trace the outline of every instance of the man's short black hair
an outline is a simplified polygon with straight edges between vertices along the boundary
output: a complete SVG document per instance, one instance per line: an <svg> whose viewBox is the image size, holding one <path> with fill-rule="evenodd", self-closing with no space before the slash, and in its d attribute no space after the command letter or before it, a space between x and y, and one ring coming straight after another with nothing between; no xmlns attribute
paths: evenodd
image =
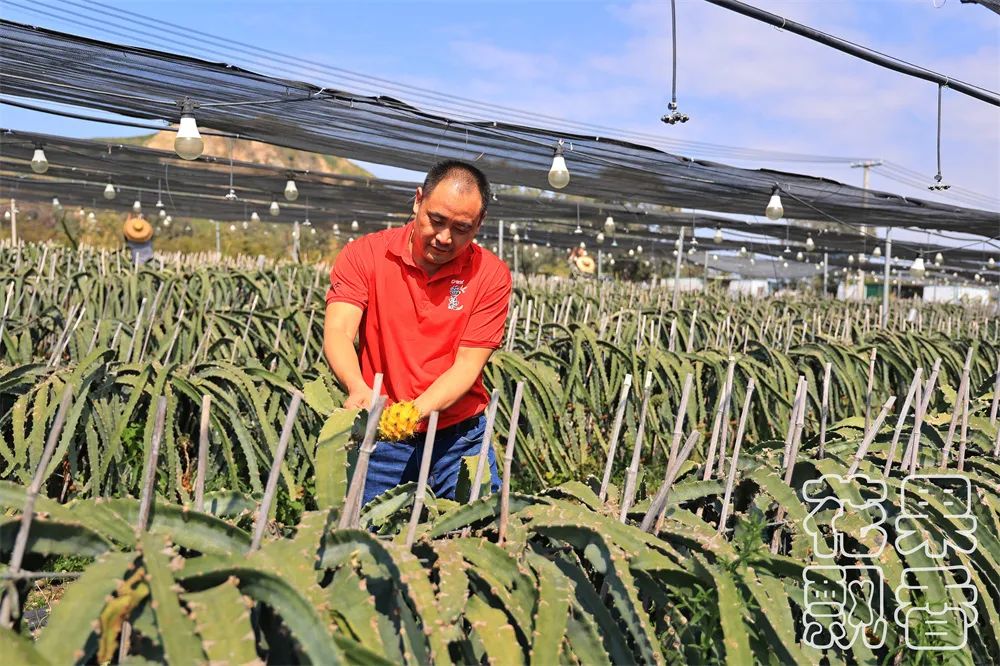
<svg viewBox="0 0 1000 666"><path fill-rule="evenodd" d="M485 216L491 196L490 186L487 177L481 170L469 163L458 160L450 159L436 163L427 173L422 188L423 196L429 196L435 187L444 180L451 178L457 178L463 185L473 186L477 188L482 200L481 217Z"/></svg>

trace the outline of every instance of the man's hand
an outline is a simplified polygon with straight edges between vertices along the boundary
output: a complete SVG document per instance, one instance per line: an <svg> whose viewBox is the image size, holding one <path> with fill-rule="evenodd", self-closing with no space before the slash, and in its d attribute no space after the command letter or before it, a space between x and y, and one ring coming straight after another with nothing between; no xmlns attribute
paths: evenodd
<svg viewBox="0 0 1000 666"><path fill-rule="evenodd" d="M371 400L372 388L365 387L362 391L350 393L344 402L343 407L345 409L370 409L371 405Z"/></svg>

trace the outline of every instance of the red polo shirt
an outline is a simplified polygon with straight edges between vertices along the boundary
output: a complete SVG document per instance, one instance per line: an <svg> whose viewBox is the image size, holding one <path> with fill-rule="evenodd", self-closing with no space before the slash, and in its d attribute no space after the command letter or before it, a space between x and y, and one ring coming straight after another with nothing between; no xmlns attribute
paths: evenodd
<svg viewBox="0 0 1000 666"><path fill-rule="evenodd" d="M383 392L391 402L411 400L419 396L453 364L459 347L498 348L503 338L512 284L509 269L499 258L475 244L429 277L413 260L408 241L413 227L413 222L402 227L366 235L346 245L336 259L325 302L349 302L364 311L359 330L361 372L370 387L376 373L383 373ZM454 404L439 415L439 427L444 428L482 412L488 404L488 396L480 376L471 389Z"/></svg>

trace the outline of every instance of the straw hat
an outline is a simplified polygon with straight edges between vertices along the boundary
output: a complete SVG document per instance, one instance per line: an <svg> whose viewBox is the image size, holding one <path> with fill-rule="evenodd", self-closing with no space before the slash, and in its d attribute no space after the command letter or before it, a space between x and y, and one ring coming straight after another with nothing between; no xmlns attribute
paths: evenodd
<svg viewBox="0 0 1000 666"><path fill-rule="evenodd" d="M135 216L129 216L124 225L123 230L124 235L127 240L138 243L143 243L149 241L153 235L153 229L151 225L141 217Z"/></svg>
<svg viewBox="0 0 1000 666"><path fill-rule="evenodd" d="M577 267L581 272L589 274L595 272L595 263L593 258L586 255L576 257L575 262Z"/></svg>

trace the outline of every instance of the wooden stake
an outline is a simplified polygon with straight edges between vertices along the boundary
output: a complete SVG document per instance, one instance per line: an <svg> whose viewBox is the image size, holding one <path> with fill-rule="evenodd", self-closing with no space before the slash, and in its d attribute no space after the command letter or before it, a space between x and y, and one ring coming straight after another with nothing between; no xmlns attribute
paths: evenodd
<svg viewBox="0 0 1000 666"><path fill-rule="evenodd" d="M262 541L270 509L275 497L281 468L292 432L296 415L303 397L301 392L295 391L292 398L279 440L267 481L262 502L258 510L251 544L248 552L252 553L258 549Z"/></svg>
<svg viewBox="0 0 1000 666"><path fill-rule="evenodd" d="M358 524L368 465L371 454L375 449L379 418L385 405L386 397L378 395L372 403L369 411L364 438L359 450L358 457L338 523L340 529L356 528Z"/></svg>
<svg viewBox="0 0 1000 666"><path fill-rule="evenodd" d="M413 545L420 516L425 500L427 481L432 458L439 413L432 410L428 420L428 427L423 448L418 478L418 482L405 543L408 548Z"/></svg>
<svg viewBox="0 0 1000 666"><path fill-rule="evenodd" d="M626 374L623 381L622 387L609 441L608 451L605 468L599 493L599 499L603 502L606 498L616 451L621 430L625 410L627 406L628 396L632 382L632 374Z"/></svg>
<svg viewBox="0 0 1000 666"><path fill-rule="evenodd" d="M881 427L889 411L895 402L897 396L890 396L884 404L882 409L873 425L866 430L865 434L848 472L848 476L853 476L856 472L861 462L864 458L871 443L874 439Z"/></svg>
<svg viewBox="0 0 1000 666"><path fill-rule="evenodd" d="M692 450L701 437L701 432L693 431L689 435L687 440L674 465L668 469L663 482L653 499L639 527L644 531L650 531L655 519L660 518L666 514L666 503L669 495L669 491L675 479L680 468L689 456ZM660 529L659 519L657 523L656 532Z"/></svg>
<svg viewBox="0 0 1000 666"><path fill-rule="evenodd" d="M486 417L483 438L477 460L477 466L470 493L469 503L476 501L479 497L482 482L488 462L488 454L491 446L496 414L498 407L500 395L499 389L494 389L491 394L491 398L485 413Z"/></svg>
<svg viewBox="0 0 1000 666"><path fill-rule="evenodd" d="M501 497L500 514L498 530L498 545L503 546L506 537L509 519L510 485L512 464L518 426L519 414L523 391L524 383L519 381L516 386L504 459L504 469L501 488Z"/></svg>
<svg viewBox="0 0 1000 666"><path fill-rule="evenodd" d="M15 575L19 572L27 546L29 532L34 516L34 506L43 482L47 475L47 469L59 439L68 412L72 403L72 384L67 384L64 389L56 416L31 483L27 490L19 527L6 573ZM14 625L11 617L15 603L15 587L10 584L0 604L0 626L9 629Z"/></svg>
<svg viewBox="0 0 1000 666"><path fill-rule="evenodd" d="M730 463L726 489L722 505L722 511L719 522L717 533L721 534L724 530L728 518L730 502L738 464L738 460L753 393L755 389L754 379L751 377L748 382L746 394L734 443L734 448Z"/></svg>
<svg viewBox="0 0 1000 666"><path fill-rule="evenodd" d="M826 432L829 413L829 397L832 367L832 363L828 362L824 364L824 374L822 390L822 397L820 419L819 458L823 459L825 455Z"/></svg>
<svg viewBox="0 0 1000 666"><path fill-rule="evenodd" d="M622 496L619 517L619 521L623 523L626 521L627 513L634 499L636 483L642 448L646 416L651 392L652 372L647 370L643 388L643 397L633 450L631 462L627 471L625 487Z"/></svg>
<svg viewBox="0 0 1000 666"><path fill-rule="evenodd" d="M148 520L155 493L155 482L159 452L164 428L167 404L167 396L160 396L157 403L156 413L153 433L144 473L136 530L138 532L145 532L148 526Z"/></svg>
<svg viewBox="0 0 1000 666"><path fill-rule="evenodd" d="M211 404L211 394L204 394L202 401L199 434L199 442L195 488L194 509L199 512L204 511L204 490L209 442L210 408Z"/></svg>
<svg viewBox="0 0 1000 666"><path fill-rule="evenodd" d="M865 430L868 431L871 421L871 405L874 376L874 370L877 353L877 350L874 346L871 350L867 379L867 383L865 397Z"/></svg>
<svg viewBox="0 0 1000 666"><path fill-rule="evenodd" d="M917 368L911 382L901 410L899 414L890 447L883 470L883 475L888 477L892 467L899 439L912 402L917 393L918 388L921 383L922 377L922 368Z"/></svg>

